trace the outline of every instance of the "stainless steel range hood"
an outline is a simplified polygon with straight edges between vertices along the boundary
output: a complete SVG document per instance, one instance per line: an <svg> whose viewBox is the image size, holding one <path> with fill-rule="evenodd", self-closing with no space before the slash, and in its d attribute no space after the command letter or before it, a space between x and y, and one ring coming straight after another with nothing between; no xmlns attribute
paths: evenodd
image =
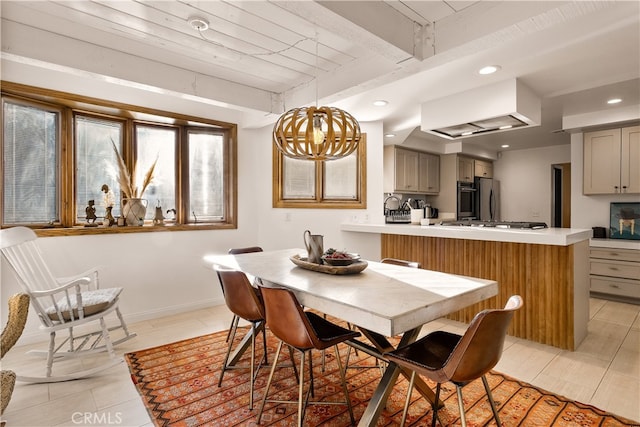
<svg viewBox="0 0 640 427"><path fill-rule="evenodd" d="M510 79L502 82L451 95L443 98L423 103L421 107L421 130L448 139L458 139L471 137L484 134L540 125L541 113L541 100L529 88L516 79Z"/></svg>

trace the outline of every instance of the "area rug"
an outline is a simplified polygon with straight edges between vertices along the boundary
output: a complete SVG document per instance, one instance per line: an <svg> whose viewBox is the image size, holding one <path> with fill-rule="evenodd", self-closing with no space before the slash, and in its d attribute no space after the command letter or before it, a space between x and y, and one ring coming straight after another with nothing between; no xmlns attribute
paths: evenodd
<svg viewBox="0 0 640 427"><path fill-rule="evenodd" d="M249 395L248 370L238 369L226 372L221 387L217 385L227 345L225 341L228 332L222 331L157 347L129 353L125 355L133 381L155 426L256 426L256 418L268 377L270 367L264 367L259 371L255 384L255 405L252 411L248 409ZM490 372L488 378L503 426L543 427L634 426L638 424L594 408L545 391L497 372ZM375 367L375 358L360 352L356 355L351 351L347 380L356 420L360 418L381 377L380 369ZM314 352L313 360L315 400L338 401L343 398L339 374L333 351L326 351L323 372L322 353ZM468 427L495 425L482 383L479 379L463 388ZM344 405L309 405L303 423L308 426L350 426L349 415ZM399 426L409 381L400 377L379 419L378 426ZM297 423L297 405L278 404L266 404L260 426L291 426ZM297 400L297 383L291 367L278 367L269 395L282 400ZM439 413L443 423L448 426L460 425L455 387L450 383L442 386L441 397L446 406ZM431 409L424 399L414 391L406 425L417 426L431 425ZM271 364L278 342L277 338L268 333L267 346ZM346 359L347 347L340 346L341 359ZM257 354L262 354L261 340L257 340ZM248 352L238 364L247 364L249 356ZM286 364L288 356L284 350L280 362ZM426 382L435 389L434 383Z"/></svg>

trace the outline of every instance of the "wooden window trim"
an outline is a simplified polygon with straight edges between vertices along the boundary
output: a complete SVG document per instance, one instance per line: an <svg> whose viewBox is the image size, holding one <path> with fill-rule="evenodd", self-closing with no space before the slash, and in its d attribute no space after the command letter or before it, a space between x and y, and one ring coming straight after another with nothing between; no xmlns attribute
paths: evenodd
<svg viewBox="0 0 640 427"><path fill-rule="evenodd" d="M132 132L132 123L166 124L180 126L186 134L186 128L211 127L216 128L226 133L227 140L224 170L224 184L226 217L222 222L208 223L179 223L185 221L184 205L177 219L178 223L174 225L155 226L147 224L143 226L111 227L107 228L74 226L65 228L61 224L45 225L25 224L33 229L38 236L88 235L151 232L164 232L227 229L237 229L237 124L176 113L89 97L70 93L36 87L11 82L1 81L2 95L21 102L56 108L61 111L59 159L60 159L59 184L60 221L64 224L70 224L75 216L75 175L64 171L73 171L74 160L73 123L74 113L108 117L130 122L125 128L125 132ZM183 168L188 167L186 160L178 165L177 178L177 196L182 204L185 184L182 180ZM165 120L157 122L149 119L150 116ZM186 144L180 144L183 150L187 150Z"/></svg>
<svg viewBox="0 0 640 427"><path fill-rule="evenodd" d="M284 177L284 156L277 148L274 143L272 150L273 167L272 190L272 203L274 208L303 208L310 209L314 208L327 209L366 209L366 134L362 134L362 138L357 148L358 158L357 166L358 172L356 187L358 192L356 200L322 199L323 189L323 167L316 167L315 170L316 177L315 182L315 200L303 199L304 200L284 199L283 195L284 187L283 181Z"/></svg>

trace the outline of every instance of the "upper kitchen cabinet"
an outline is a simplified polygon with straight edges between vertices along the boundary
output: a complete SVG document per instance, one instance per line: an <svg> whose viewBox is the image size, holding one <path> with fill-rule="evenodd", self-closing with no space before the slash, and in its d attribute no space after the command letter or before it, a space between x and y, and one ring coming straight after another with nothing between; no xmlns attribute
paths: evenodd
<svg viewBox="0 0 640 427"><path fill-rule="evenodd" d="M473 182L475 173L474 170L475 168L474 159L465 157L458 157L458 181L463 182Z"/></svg>
<svg viewBox="0 0 640 427"><path fill-rule="evenodd" d="M439 191L439 156L412 150L396 147L398 146L387 146L384 150L384 192L414 193L425 194L437 194Z"/></svg>
<svg viewBox="0 0 640 427"><path fill-rule="evenodd" d="M586 133L584 135L584 176L583 191L584 195L597 194L640 193L640 126L633 126L620 129L611 129Z"/></svg>
<svg viewBox="0 0 640 427"><path fill-rule="evenodd" d="M437 194L440 190L440 157L441 156L427 153L419 153L419 189L426 194Z"/></svg>
<svg viewBox="0 0 640 427"><path fill-rule="evenodd" d="M491 162L480 160L474 160L474 175L477 177L489 178L493 178L493 163Z"/></svg>

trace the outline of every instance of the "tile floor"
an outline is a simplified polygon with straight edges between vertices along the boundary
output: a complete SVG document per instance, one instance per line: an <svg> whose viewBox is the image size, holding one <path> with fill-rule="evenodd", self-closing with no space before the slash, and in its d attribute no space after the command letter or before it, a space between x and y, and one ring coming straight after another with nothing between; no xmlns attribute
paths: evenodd
<svg viewBox="0 0 640 427"><path fill-rule="evenodd" d="M496 370L548 390L640 422L640 306L596 299L590 299L589 335L574 353L508 336L503 356ZM3 417L9 427L64 426L153 426L131 381L126 364L122 363L90 379L50 384L17 384L11 401ZM224 305L189 313L171 316L129 325L139 336L118 347L120 354L228 328L231 315ZM2 361L2 369L12 369L22 374L41 365L42 361L23 355L30 348L47 348L41 344L13 348ZM466 326L446 319L441 319L426 325L423 331L442 329L461 332ZM103 355L81 362L87 365L105 360Z"/></svg>

